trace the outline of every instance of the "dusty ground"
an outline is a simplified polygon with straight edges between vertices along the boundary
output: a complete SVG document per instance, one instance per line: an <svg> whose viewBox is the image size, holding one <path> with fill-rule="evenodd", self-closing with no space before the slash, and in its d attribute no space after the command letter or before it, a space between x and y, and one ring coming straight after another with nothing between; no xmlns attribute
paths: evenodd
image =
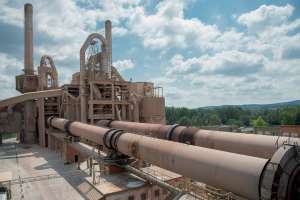
<svg viewBox="0 0 300 200"><path fill-rule="evenodd" d="M0 172L7 171L11 171L13 175L14 180L11 187L12 191L12 199L43 200L56 200L69 199L73 200L88 199L97 199L101 197L101 194L88 182L86 180L87 175L84 171L78 170L76 165L64 165L60 154L45 148L42 148L37 145L22 145L18 144L13 140L6 140L4 144L0 146Z"/></svg>

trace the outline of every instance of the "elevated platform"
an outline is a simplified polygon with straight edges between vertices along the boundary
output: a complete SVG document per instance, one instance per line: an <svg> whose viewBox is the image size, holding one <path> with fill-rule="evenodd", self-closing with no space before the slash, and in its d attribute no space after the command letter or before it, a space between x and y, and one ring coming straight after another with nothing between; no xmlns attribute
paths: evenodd
<svg viewBox="0 0 300 200"><path fill-rule="evenodd" d="M46 98L60 96L63 94L63 90L61 89L55 89L53 90L47 90L34 92L30 92L13 97L6 99L0 101L0 109L8 106L13 105L27 101L41 98Z"/></svg>

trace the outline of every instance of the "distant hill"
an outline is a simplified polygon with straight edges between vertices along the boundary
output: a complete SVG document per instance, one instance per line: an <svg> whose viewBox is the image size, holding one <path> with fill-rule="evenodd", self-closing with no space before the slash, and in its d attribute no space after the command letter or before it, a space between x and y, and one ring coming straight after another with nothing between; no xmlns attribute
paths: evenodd
<svg viewBox="0 0 300 200"><path fill-rule="evenodd" d="M275 109L288 106L300 105L300 100L293 100L295 101L284 102L268 104L253 104L235 105L228 105L214 106L200 107L203 108L212 109L216 108L220 108L228 106L242 107L240 108L245 109L251 110L268 109Z"/></svg>

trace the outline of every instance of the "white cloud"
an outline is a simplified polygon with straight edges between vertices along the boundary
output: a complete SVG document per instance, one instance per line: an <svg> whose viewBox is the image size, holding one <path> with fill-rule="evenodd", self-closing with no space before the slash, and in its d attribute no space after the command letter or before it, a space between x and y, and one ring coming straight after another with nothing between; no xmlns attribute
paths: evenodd
<svg viewBox="0 0 300 200"><path fill-rule="evenodd" d="M162 1L156 6L156 12L153 14L147 15L142 7L135 10L137 11L130 16L129 26L132 31L140 37L142 38L144 46L149 47L154 49L158 49L170 47L177 47L184 48L188 46L198 46L201 48L208 48L212 45L210 44L220 33L217 26L204 24L203 22L196 18L188 19L184 17L184 9L186 5L186 2L179 0L172 1L170 0Z"/></svg>
<svg viewBox="0 0 300 200"><path fill-rule="evenodd" d="M113 36L123 36L127 34L129 32L128 29L127 29L123 27L113 27L112 30Z"/></svg>
<svg viewBox="0 0 300 200"><path fill-rule="evenodd" d="M1 1L0 2L0 8L1 6L0 13L0 21L6 24L8 24L20 27L23 26L23 16L22 14L23 10L22 8L18 8L10 7L6 5L9 1L7 0L3 0Z"/></svg>
<svg viewBox="0 0 300 200"><path fill-rule="evenodd" d="M249 30L259 31L265 29L266 27L273 26L282 25L280 24L285 23L292 14L294 10L294 7L288 4L286 6L280 7L282 6L268 5L270 6L264 5L260 6L259 8L250 12L242 14L242 15L238 17L238 22L242 24L247 26Z"/></svg>
<svg viewBox="0 0 300 200"><path fill-rule="evenodd" d="M58 0L50 1L47 5L46 1L44 4L36 2L37 6L38 27L39 31L43 32L47 34L55 39L61 39L65 41L67 39L72 42L77 41L81 41L90 33L97 31L97 24L100 20L103 22L108 19L112 21L114 29L118 31L116 36L120 35L124 35L126 28L124 27L118 26L122 20L127 19L133 11L137 5L138 5L139 1L127 1L129 0L117 1L106 0L100 1L94 1L82 2L86 4L91 4L91 7L80 6L73 0L66 0L62 1Z"/></svg>
<svg viewBox="0 0 300 200"><path fill-rule="evenodd" d="M123 60L120 60L113 62L113 66L115 66L120 72L134 68L135 65L134 64L131 59L127 59Z"/></svg>
<svg viewBox="0 0 300 200"><path fill-rule="evenodd" d="M1 52L0 53L0 87L1 85L0 99L2 99L10 97L15 95L19 93L15 90L15 75L23 73L22 72L23 65L22 62L15 58L5 53Z"/></svg>
<svg viewBox="0 0 300 200"><path fill-rule="evenodd" d="M264 62L265 58L263 56L256 54L252 54L236 51L223 51L212 56L206 55L199 57L190 58L185 60L183 58L181 55L175 55L171 60L171 67L167 70L167 75L175 75L173 74L180 75L180 74L187 75L189 74L194 75L215 75L222 74L228 76L241 76L241 75L257 73L263 69Z"/></svg>
<svg viewBox="0 0 300 200"><path fill-rule="evenodd" d="M39 61L39 57L45 54L52 56L59 69L60 68L68 68L73 73L79 70L79 51L84 41L90 33L97 32L104 34L104 29L98 27L101 19L101 26L103 26L104 21L108 19L112 20L113 37L121 37L127 34L128 30L121 22L129 17L135 8L139 5L140 1L138 0L124 0L120 1L116 0L105 0L101 1L91 0L87 1L75 0L44 0L46 1L32 0L27 1L11 0L9 1L5 0L0 2L0 22L23 28L23 18L24 14L23 9L24 3L28 2L33 4L34 31L35 52L37 61ZM41 38L47 38L42 40L38 40L38 35ZM63 82L68 81L65 78ZM60 65L56 63L64 64Z"/></svg>
<svg viewBox="0 0 300 200"><path fill-rule="evenodd" d="M15 71L20 70L20 73L23 66L22 62L17 59L16 58L9 55L5 53L1 52L0 53L0 70L1 74L5 74L10 71Z"/></svg>
<svg viewBox="0 0 300 200"><path fill-rule="evenodd" d="M96 32L103 32L103 28L99 27L99 20L111 19L113 23L113 37L136 36L140 38L144 47L160 50L150 52L157 52L157 60L155 64L160 65L163 70L156 73L160 76L151 79L166 88L164 90L167 97L167 104L193 106L220 104L271 102L296 98L300 91L295 85L299 84L300 76L300 57L299 50L300 34L298 30L300 26L300 19L292 19L296 8L288 4L283 6L269 5L262 5L256 9L240 15L231 17L246 28L234 27L227 27L222 31L217 25L204 23L200 18L188 18L186 14L190 1L176 0L162 0L155 6L154 11L147 10L145 3L138 0L87 0L43 1L31 0L34 6L35 34L47 36L48 41L36 41L35 52L39 55L47 53L53 56L58 68L62 82L70 79L72 73L79 70L79 49L89 33ZM0 22L19 27L23 26L23 1L13 0L1 0L0 5ZM0 54L0 83L14 92L14 83L13 71L20 71L21 62L8 55ZM128 59L114 61L114 66L123 71L134 68L136 63ZM141 46L135 42L136 53ZM11 80L8 86L3 83ZM13 67L8 63L17 63ZM169 62L164 60L171 58Z"/></svg>

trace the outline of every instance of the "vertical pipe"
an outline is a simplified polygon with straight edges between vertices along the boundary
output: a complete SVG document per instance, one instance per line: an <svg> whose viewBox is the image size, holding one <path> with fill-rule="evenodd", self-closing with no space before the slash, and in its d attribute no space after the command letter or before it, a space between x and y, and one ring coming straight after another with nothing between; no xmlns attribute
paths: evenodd
<svg viewBox="0 0 300 200"><path fill-rule="evenodd" d="M26 75L34 75L33 58L33 8L31 4L25 4L24 9L24 19L25 17L24 24L24 71Z"/></svg>
<svg viewBox="0 0 300 200"><path fill-rule="evenodd" d="M81 122L87 122L87 103L86 86L86 77L85 56L85 52L86 48L81 48L80 53L80 116Z"/></svg>
<svg viewBox="0 0 300 200"><path fill-rule="evenodd" d="M105 37L107 44L106 49L108 62L107 71L108 75L108 79L112 78L111 77L111 73L112 59L112 37L111 26L111 22L110 20L106 20L105 23Z"/></svg>

